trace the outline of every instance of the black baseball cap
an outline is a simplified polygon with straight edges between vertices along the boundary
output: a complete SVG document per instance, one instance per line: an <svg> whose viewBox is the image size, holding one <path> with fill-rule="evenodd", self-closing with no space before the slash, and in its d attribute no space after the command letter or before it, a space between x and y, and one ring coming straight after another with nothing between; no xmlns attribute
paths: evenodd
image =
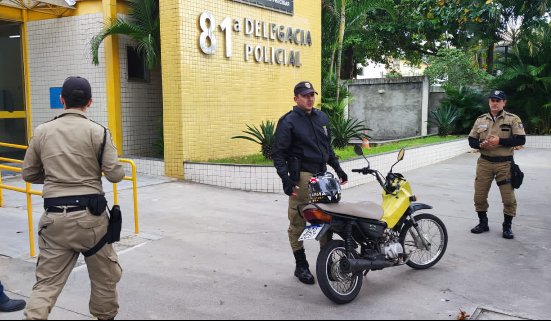
<svg viewBox="0 0 551 321"><path fill-rule="evenodd" d="M294 91L295 96L301 95L304 96L311 93L315 93L317 96L318 94L314 89L311 83L307 81L304 81L299 83L295 86Z"/></svg>
<svg viewBox="0 0 551 321"><path fill-rule="evenodd" d="M502 100L506 100L506 95L503 91L495 90L496 91L492 91L488 97L489 98L496 98Z"/></svg>
<svg viewBox="0 0 551 321"><path fill-rule="evenodd" d="M91 87L88 81L84 78L76 76L77 77L70 77L66 79L63 85L62 90L62 96L66 98L71 98L77 100L90 100L92 97Z"/></svg>

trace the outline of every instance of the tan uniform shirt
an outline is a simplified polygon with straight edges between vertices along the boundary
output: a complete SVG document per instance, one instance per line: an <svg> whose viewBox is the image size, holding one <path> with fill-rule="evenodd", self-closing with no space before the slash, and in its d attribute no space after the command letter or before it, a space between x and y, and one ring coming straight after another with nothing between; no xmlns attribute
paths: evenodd
<svg viewBox="0 0 551 321"><path fill-rule="evenodd" d="M52 198L68 196L75 196L93 194L104 194L101 179L103 170L108 181L115 183L120 182L125 176L124 170L118 159L118 154L112 140L110 130L106 131L107 135L102 160L102 169L100 167L98 159L104 138L104 127L88 119L83 111L68 109L58 118L37 127L27 150L22 168L22 176L25 181L36 184L44 184L43 193L43 198Z"/></svg>
<svg viewBox="0 0 551 321"><path fill-rule="evenodd" d="M526 135L521 120L517 115L504 111L499 115L498 115L494 121L493 117L490 112L479 117L476 121L471 131L469 136L482 141L488 138L490 134L506 139L519 135ZM514 146L505 146L499 145L495 147L487 149L482 148L479 150L482 155L493 157L500 157L513 156L514 152Z"/></svg>

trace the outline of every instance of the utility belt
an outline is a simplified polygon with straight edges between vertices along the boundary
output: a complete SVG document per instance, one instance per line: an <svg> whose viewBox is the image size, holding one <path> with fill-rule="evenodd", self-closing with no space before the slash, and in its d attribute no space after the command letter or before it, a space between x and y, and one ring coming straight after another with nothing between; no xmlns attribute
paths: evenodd
<svg viewBox="0 0 551 321"><path fill-rule="evenodd" d="M44 210L55 211L55 207L68 206L75 206L81 210L85 210L87 207L91 214L96 216L100 216L104 213L107 208L107 200L103 195L97 194L92 195L72 196L65 197L51 198L44 198ZM67 212L72 212L77 211L76 208L72 208Z"/></svg>
<svg viewBox="0 0 551 321"><path fill-rule="evenodd" d="M513 156L496 157L492 157L483 155L480 157L490 162L497 163L497 162L501 162L514 161Z"/></svg>
<svg viewBox="0 0 551 321"><path fill-rule="evenodd" d="M499 186L504 185L510 183L514 189L519 189L523 182L524 174L520 168L514 161L513 156L499 157L492 157L481 155L481 158L494 163L511 161L511 178L496 183Z"/></svg>
<svg viewBox="0 0 551 321"><path fill-rule="evenodd" d="M118 205L114 205L112 209L109 210L106 199L103 195L96 194L92 195L72 196L67 197L51 198L44 199L44 207L48 212L55 213L59 213L64 212L69 213L88 209L91 214L97 216L101 216L107 209L109 212L109 225L106 235L91 249L82 253L85 257L89 257L95 254L104 247L105 244L111 244L120 241L120 236L122 228L122 213L120 208ZM65 209L59 207L72 206L72 207Z"/></svg>

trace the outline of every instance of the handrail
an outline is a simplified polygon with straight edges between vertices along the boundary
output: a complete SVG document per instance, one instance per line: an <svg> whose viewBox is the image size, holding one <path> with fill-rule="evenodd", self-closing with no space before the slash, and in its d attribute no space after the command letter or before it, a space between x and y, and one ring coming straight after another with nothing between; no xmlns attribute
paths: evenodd
<svg viewBox="0 0 551 321"><path fill-rule="evenodd" d="M3 184L1 174L2 169L21 173L21 168L14 167L0 164L0 207L4 207L3 189L19 192L27 194L27 204L29 228L30 257L36 257L34 245L33 217L32 214L32 203L31 196L33 195L42 196L42 192L38 191L31 191L31 184L26 182L26 188L24 189L6 185ZM135 221L135 234L139 234L138 198L137 197L137 172L135 163L131 160L127 159L119 159L119 162L131 164L132 170L132 176L122 178L125 180L129 180L133 182L134 219ZM118 205L117 184L113 183L114 205ZM0 146L12 147L22 149L27 149L27 146L17 145L12 144L0 143ZM0 157L0 161L8 161L14 163L23 163L23 161Z"/></svg>

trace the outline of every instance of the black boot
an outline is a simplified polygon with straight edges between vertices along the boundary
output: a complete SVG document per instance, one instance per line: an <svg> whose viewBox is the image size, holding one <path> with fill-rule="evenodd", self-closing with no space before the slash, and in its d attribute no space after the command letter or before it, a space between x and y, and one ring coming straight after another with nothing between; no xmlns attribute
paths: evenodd
<svg viewBox="0 0 551 321"><path fill-rule="evenodd" d="M513 217L505 214L504 215L503 232L502 236L506 239L513 239L514 237L514 235L511 228L512 226L512 221Z"/></svg>
<svg viewBox="0 0 551 321"><path fill-rule="evenodd" d="M22 300L12 300L8 298L10 297L5 296L3 300L0 300L0 312L12 312L19 311L25 308L26 304L26 302Z"/></svg>
<svg viewBox="0 0 551 321"><path fill-rule="evenodd" d="M480 212L478 212L479 220L479 224L475 227L471 229L471 232L475 234L481 234L481 233L489 231L488 220L487 213L482 211Z"/></svg>
<svg viewBox="0 0 551 321"><path fill-rule="evenodd" d="M306 259L305 250L301 248L301 250L294 252L296 263L296 267L294 275L303 283L308 284L314 284L315 282L314 277L309 270L309 265Z"/></svg>

